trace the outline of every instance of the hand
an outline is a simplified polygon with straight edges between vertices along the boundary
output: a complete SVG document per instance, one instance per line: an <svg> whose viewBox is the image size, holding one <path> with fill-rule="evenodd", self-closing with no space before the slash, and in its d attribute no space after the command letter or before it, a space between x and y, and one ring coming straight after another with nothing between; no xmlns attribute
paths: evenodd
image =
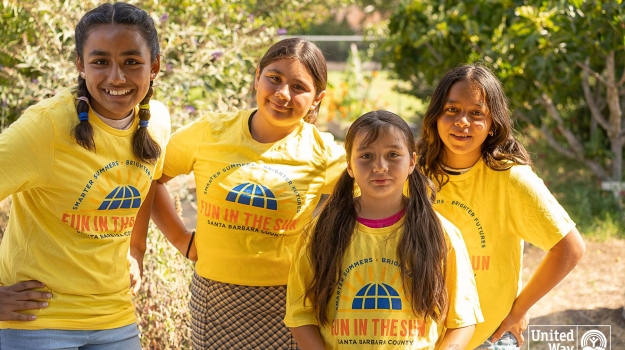
<svg viewBox="0 0 625 350"><path fill-rule="evenodd" d="M139 263L133 256L129 254L128 257L129 270L130 280L130 286L132 295L136 295L140 289L141 285L142 270Z"/></svg>
<svg viewBox="0 0 625 350"><path fill-rule="evenodd" d="M30 315L19 313L17 311L41 309L48 307L48 302L42 300L51 298L52 294L48 292L33 291L33 289L46 287L43 283L33 280L22 282L9 286L0 286L0 321L32 321L38 318L34 315Z"/></svg>
<svg viewBox="0 0 625 350"><path fill-rule="evenodd" d="M522 333L528 326L529 322L529 316L527 312L520 315L515 315L512 310L502 322L498 329L492 334L491 340L493 343L500 339L504 333L508 331L516 338L518 342L517 346L520 348L523 344L524 340Z"/></svg>

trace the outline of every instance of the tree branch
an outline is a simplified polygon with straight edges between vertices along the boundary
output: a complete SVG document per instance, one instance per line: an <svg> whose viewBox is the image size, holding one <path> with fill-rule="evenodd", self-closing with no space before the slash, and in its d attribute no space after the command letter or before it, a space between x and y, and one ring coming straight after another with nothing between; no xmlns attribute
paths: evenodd
<svg viewBox="0 0 625 350"><path fill-rule="evenodd" d="M550 96L549 97L544 91L542 94L542 98L539 100L547 112L549 116L557 122L557 128L562 134L571 148L573 152L580 156L580 159L583 159L583 147L572 131L565 126L562 118L559 112L555 106Z"/></svg>
<svg viewBox="0 0 625 350"><path fill-rule="evenodd" d="M589 83L589 74L587 70L583 70L582 85L583 90L585 99L591 113L591 115L609 134L611 131L608 121L601 115L601 112L594 99L592 95ZM589 62L589 58L587 58L585 64L587 65Z"/></svg>
<svg viewBox="0 0 625 350"><path fill-rule="evenodd" d="M607 85L608 83L603 76L593 70L588 66L582 63L575 61L576 65L591 74L600 81L604 84Z"/></svg>
<svg viewBox="0 0 625 350"><path fill-rule="evenodd" d="M430 52L432 54L439 64L441 64L443 63L443 59L442 58L434 49L429 42L424 43Z"/></svg>

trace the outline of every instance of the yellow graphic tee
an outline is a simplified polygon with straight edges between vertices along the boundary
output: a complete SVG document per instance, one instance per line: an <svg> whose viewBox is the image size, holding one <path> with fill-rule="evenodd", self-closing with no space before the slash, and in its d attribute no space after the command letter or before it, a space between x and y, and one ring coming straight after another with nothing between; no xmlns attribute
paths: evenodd
<svg viewBox="0 0 625 350"><path fill-rule="evenodd" d="M346 169L345 150L335 142L330 134L319 132L315 126L302 121L288 136L274 143L259 143L252 138L248 125L249 118L256 110L245 110L235 113L208 113L198 120L180 129L173 134L169 143L163 173L172 177L193 171L196 183L198 214L196 240L198 255L196 271L200 276L221 282L241 285L256 286L285 285L296 241L304 225L309 221L321 195L330 193L341 172Z"/></svg>
<svg viewBox="0 0 625 350"><path fill-rule="evenodd" d="M449 298L449 309L443 324L437 324L431 320L415 316L402 286L401 273L396 251L404 221L404 219L386 228L371 228L358 223L353 239L343 259L340 278L334 293L335 297L326 309L330 323L319 328L326 349L434 349L438 341L443 338L446 328L459 328L473 325L483 320L479 305L476 288L467 253L460 232L444 218L439 216L447 235L448 246L446 280ZM318 324L309 299L304 302L305 290L312 280L312 271L307 248L307 235L303 234L298 243L298 253L290 270L287 292L287 307L285 323L289 328Z"/></svg>
<svg viewBox="0 0 625 350"><path fill-rule="evenodd" d="M460 229L464 238L473 268L485 322L477 325L476 330L468 348L473 349L481 344L492 335L509 312L516 297L522 289L521 270L524 240L546 251L550 249L574 228L575 224L546 187L541 179L527 166L517 165L506 171L496 171L489 168L480 160L472 169L462 175L450 175L449 180L437 195L435 209Z"/></svg>
<svg viewBox="0 0 625 350"><path fill-rule="evenodd" d="M89 119L94 131L96 151L91 152L79 146L71 135L71 131L78 122L75 97L70 89L65 89L53 97L28 108L21 117L0 135L0 199L12 195L12 203L9 222L0 247L0 285L9 285L28 280L40 280L53 295L47 308L28 312L38 316L33 322L0 322L0 328L31 329L101 330L125 326L135 322L135 311L129 291L128 254L130 236L137 213L149 189L152 179L161 177L163 157L154 165L137 161L132 152L132 136L138 125L138 116L128 130L119 130L109 127L90 110ZM149 132L164 150L170 133L169 113L163 104L151 100Z"/></svg>

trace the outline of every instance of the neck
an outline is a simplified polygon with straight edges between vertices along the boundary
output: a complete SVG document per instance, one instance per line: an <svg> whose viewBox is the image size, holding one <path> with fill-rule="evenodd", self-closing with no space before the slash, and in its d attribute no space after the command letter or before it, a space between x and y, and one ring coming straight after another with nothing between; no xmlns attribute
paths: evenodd
<svg viewBox="0 0 625 350"><path fill-rule="evenodd" d="M262 118L258 117L258 110L250 118L248 123L249 129L253 139L258 142L263 143L273 143L278 141L284 138L288 135L299 126L299 123L285 127L277 127L269 124Z"/></svg>
<svg viewBox="0 0 625 350"><path fill-rule="evenodd" d="M405 208L405 199L402 193L400 196L396 196L392 198L388 198L384 199L363 197L363 196L356 198L358 205L357 215L362 218L374 220L387 218L397 213Z"/></svg>

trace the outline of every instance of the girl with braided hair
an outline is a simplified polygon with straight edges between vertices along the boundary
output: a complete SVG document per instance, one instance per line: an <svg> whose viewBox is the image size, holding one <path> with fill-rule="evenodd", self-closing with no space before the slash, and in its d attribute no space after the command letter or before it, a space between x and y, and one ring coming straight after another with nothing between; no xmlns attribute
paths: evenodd
<svg viewBox="0 0 625 350"><path fill-rule="evenodd" d="M27 109L21 117L0 135L0 199L13 195L9 222L0 250L0 349L140 349L129 271L129 251L130 237L138 211L149 211L152 202L148 195L153 179L160 177L165 146L170 132L169 114L165 106L152 100L152 83L160 68L158 39L153 20L145 11L124 3L102 5L86 13L76 27L75 34L78 87L64 89L54 96Z"/></svg>

